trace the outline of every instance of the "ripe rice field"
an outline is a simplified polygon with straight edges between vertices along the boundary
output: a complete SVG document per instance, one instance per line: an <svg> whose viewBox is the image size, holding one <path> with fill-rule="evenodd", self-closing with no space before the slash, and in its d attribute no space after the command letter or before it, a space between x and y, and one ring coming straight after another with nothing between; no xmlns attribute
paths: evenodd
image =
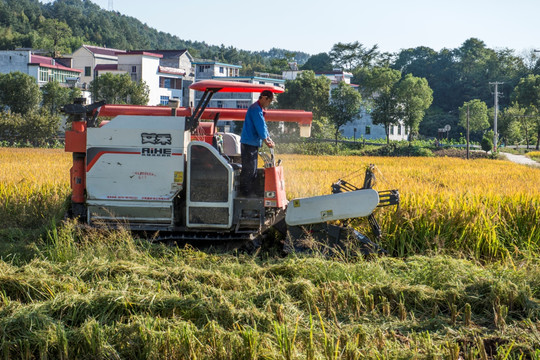
<svg viewBox="0 0 540 360"><path fill-rule="evenodd" d="M285 172L287 190L289 198L311 196L330 193L332 183L342 178L358 186L362 186L365 167L372 162L378 168L376 190L399 189L401 196L401 206L397 212L390 208L377 210L377 216L385 232L382 245L394 255L401 256L439 252L459 252L477 258L498 258L524 256L540 252L540 169L519 166L509 162L480 159L472 161L450 158L382 158L293 155L282 155ZM3 229L14 228L29 228L47 225L53 217L62 217L63 205L69 194L69 172L71 156L61 150L41 149L5 149L0 149L0 217ZM368 231L365 221L353 221L355 227Z"/></svg>
<svg viewBox="0 0 540 360"><path fill-rule="evenodd" d="M540 170L497 160L466 160L450 158L394 158L282 155L289 198L330 193L330 185L340 177L361 186L365 167L372 162L378 167L376 190L399 189L401 196L401 207L378 209L375 213L385 233L381 244L393 256L365 259L341 253L331 258L316 254L293 254L283 257L270 253L248 254L220 254L156 245L133 238L126 230L89 230L61 221L69 194L69 170L72 157L61 150L0 148L0 359L435 359L540 359ZM353 220L350 225L368 233L366 220Z"/></svg>

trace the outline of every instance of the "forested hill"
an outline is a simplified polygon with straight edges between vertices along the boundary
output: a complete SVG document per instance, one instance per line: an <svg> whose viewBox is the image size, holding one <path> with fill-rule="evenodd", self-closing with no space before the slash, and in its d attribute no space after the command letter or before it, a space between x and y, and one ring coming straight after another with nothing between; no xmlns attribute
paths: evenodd
<svg viewBox="0 0 540 360"><path fill-rule="evenodd" d="M89 0L57 0L44 4L36 0L0 0L0 50L12 49L20 47L40 49L59 54L70 53L84 43L119 49L182 49L187 48L194 57L226 62L236 64L242 62L244 72L277 70L284 59L294 60L301 64L309 58L309 54L300 52L293 53L282 49L274 49L262 52L251 52L230 47L211 45L205 43L181 39L177 36L162 32L148 26L135 18L123 15L118 12L104 10Z"/></svg>

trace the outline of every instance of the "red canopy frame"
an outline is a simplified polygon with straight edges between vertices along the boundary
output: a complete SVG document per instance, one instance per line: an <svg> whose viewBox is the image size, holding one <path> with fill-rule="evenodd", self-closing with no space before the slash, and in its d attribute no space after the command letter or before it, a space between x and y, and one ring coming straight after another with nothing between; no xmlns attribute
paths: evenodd
<svg viewBox="0 0 540 360"><path fill-rule="evenodd" d="M276 86L260 84L255 84L232 81L208 80L204 80L191 84L188 88L199 91L226 92L244 92L246 93L261 92L265 90L268 90L274 93L283 93L284 89Z"/></svg>
<svg viewBox="0 0 540 360"><path fill-rule="evenodd" d="M259 84L255 84L231 81L209 80L203 80L193 84L188 88L205 92L195 109L187 107L172 108L163 106L114 105L103 105L99 110L99 116L112 117L119 115L139 115L162 116L183 116L187 118L186 128L196 129L200 119L209 120L215 120L218 115L220 120L243 121L247 110L243 109L221 108L208 108L207 106L214 93L221 92L241 92L245 93L254 92L260 92L267 90L277 93L283 93L284 89L276 86ZM267 121L297 122L302 128L307 128L307 132L300 132L305 134L309 134L313 116L311 112L307 112L302 110L285 110L280 109L266 111L265 117Z"/></svg>

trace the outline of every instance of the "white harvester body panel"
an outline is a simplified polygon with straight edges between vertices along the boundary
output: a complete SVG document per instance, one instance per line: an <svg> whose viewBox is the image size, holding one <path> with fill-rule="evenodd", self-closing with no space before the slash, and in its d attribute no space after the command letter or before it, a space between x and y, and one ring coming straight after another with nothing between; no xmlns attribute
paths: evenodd
<svg viewBox="0 0 540 360"><path fill-rule="evenodd" d="M375 209L379 203L379 196L378 192L372 189L362 189L360 190L305 198L293 199L288 205L285 218L287 225L295 226L312 224L343 219L362 217L370 215Z"/></svg>
<svg viewBox="0 0 540 360"><path fill-rule="evenodd" d="M134 116L122 115L116 117L102 127L87 129L86 185L89 222L99 219L110 221L116 217L118 221L126 220L132 223L147 223L172 224L174 216L172 202L177 193L182 189L184 180L186 148L190 140L190 133L184 131L185 118L181 117Z"/></svg>

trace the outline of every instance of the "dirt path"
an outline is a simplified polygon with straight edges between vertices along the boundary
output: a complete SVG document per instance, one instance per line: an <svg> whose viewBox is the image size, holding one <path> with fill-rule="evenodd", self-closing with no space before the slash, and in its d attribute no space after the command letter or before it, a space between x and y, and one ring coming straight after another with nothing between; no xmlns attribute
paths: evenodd
<svg viewBox="0 0 540 360"><path fill-rule="evenodd" d="M505 156L508 160L519 164L527 165L536 167L540 167L540 163L537 162L523 155L516 155L508 153L500 152L500 154Z"/></svg>

